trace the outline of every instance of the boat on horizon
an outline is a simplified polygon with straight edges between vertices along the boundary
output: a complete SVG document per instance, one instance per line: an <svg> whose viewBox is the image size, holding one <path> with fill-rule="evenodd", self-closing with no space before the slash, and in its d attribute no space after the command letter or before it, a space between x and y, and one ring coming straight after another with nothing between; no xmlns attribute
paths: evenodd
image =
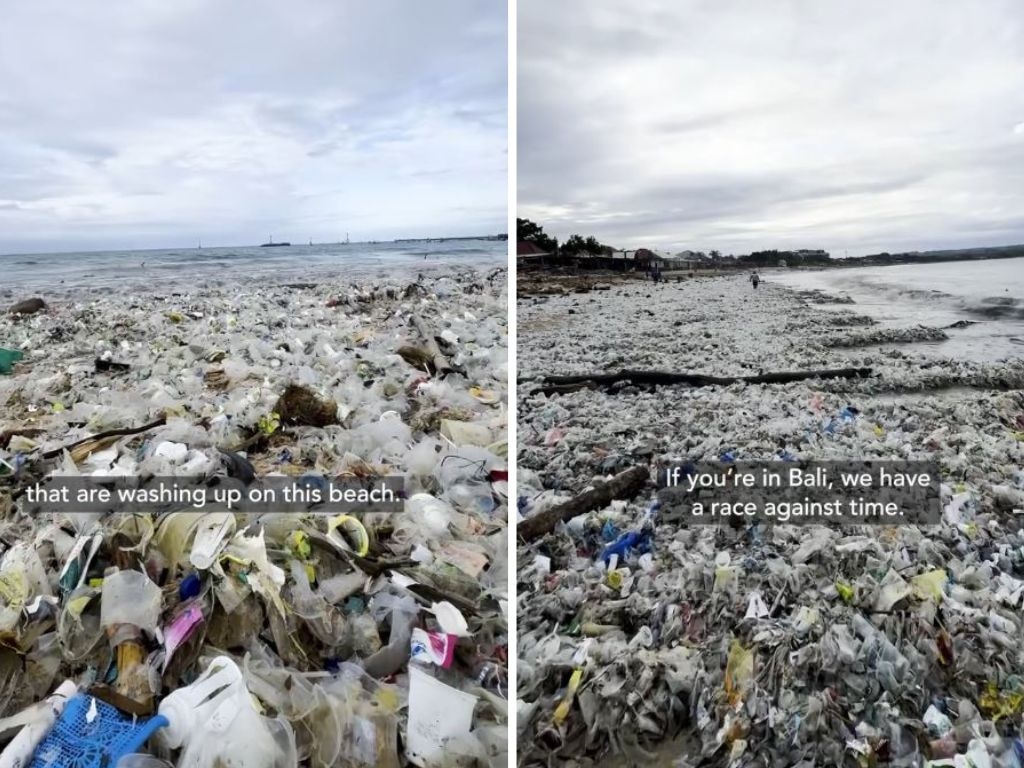
<svg viewBox="0 0 1024 768"><path fill-rule="evenodd" d="M259 247L287 247L291 245L291 243L286 241L284 242L274 242L271 235L266 243L261 244Z"/></svg>

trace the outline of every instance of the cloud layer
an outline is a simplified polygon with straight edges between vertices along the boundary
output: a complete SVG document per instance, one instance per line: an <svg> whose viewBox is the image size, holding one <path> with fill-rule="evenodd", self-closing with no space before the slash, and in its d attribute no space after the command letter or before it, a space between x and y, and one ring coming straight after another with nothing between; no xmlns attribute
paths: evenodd
<svg viewBox="0 0 1024 768"><path fill-rule="evenodd" d="M453 0L428 3L305 0L233 2L229 0L116 0L82 3L37 0L8 5L0 36L0 251L162 246L255 243L272 233L279 239L337 241L350 231L352 239L491 233L506 229L506 11L500 4Z"/></svg>
<svg viewBox="0 0 1024 768"><path fill-rule="evenodd" d="M835 255L1024 242L1024 6L1015 0L866 2L666 0L561 0L518 0L518 210L561 238L578 231L621 247L697 248L742 253L761 248L824 247Z"/></svg>

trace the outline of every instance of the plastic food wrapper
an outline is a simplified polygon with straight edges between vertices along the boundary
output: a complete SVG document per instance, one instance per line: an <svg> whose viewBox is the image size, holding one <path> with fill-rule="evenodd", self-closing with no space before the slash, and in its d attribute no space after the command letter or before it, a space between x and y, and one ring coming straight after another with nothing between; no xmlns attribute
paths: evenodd
<svg viewBox="0 0 1024 768"><path fill-rule="evenodd" d="M414 627L411 637L411 657L413 661L432 664L445 668L449 668L453 662L455 649L457 642L457 636L440 632L430 632Z"/></svg>
<svg viewBox="0 0 1024 768"><path fill-rule="evenodd" d="M97 702L96 723L110 704L132 722L202 708L180 705L209 675L230 677L225 699L184 734L235 745L246 766L402 766L410 763L410 715L423 716L423 702L453 695L476 721L473 731L460 719L444 743L467 764L505 766L507 757L508 635L507 283L505 270L468 267L383 276L366 285L331 276L305 283L216 281L205 287L140 286L128 294L63 289L46 298L47 310L16 320L0 314L0 337L22 357L0 380L0 719L15 734L31 712L44 715L61 680L71 680ZM305 488L394 477L401 494L399 508L259 510L172 502L144 511L29 512L26 488L54 477L198 479L208 489L275 476ZM173 722L120 761L125 767L203 766L213 747L195 751ZM443 676L443 694L421 680L414 702L411 687L423 666ZM229 710L252 725L253 738L235 742Z"/></svg>

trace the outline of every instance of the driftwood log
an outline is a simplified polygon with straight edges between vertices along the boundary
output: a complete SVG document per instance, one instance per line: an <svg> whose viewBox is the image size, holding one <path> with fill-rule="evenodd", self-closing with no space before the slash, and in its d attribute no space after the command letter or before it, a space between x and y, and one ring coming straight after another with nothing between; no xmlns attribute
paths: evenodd
<svg viewBox="0 0 1024 768"><path fill-rule="evenodd" d="M842 368L805 371L778 372L736 377L722 377L699 374L658 371L624 370L615 373L544 377L532 393L551 393L569 392L592 387L608 387L621 382L629 382L635 384L660 386L681 384L693 387L722 386L738 383L760 384L785 383L816 378L861 378L871 376L871 368Z"/></svg>
<svg viewBox="0 0 1024 768"><path fill-rule="evenodd" d="M447 358L441 351L436 341L435 336L429 327L419 315L412 315L412 321L421 336L423 337L426 350L431 357L431 364L433 368L438 376L443 376L450 373L459 371L459 369L452 365Z"/></svg>
<svg viewBox="0 0 1024 768"><path fill-rule="evenodd" d="M140 434L166 424L166 417L162 417L153 422L137 428L119 429L103 432L46 452L41 455L45 459L51 459L61 455L65 451L70 451L75 448L91 441L99 441L114 437L131 436Z"/></svg>
<svg viewBox="0 0 1024 768"><path fill-rule="evenodd" d="M607 506L613 500L633 497L640 492L650 479L650 469L645 466L635 466L615 476L609 481L582 493L567 501L526 519L517 525L517 535L523 542L530 542L554 530L558 523L566 521L578 515Z"/></svg>

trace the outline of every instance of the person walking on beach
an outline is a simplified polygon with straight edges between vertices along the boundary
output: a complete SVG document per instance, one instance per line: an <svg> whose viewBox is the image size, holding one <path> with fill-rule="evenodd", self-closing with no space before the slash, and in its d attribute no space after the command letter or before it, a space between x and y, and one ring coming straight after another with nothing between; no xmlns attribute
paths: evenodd
<svg viewBox="0 0 1024 768"><path fill-rule="evenodd" d="M756 290L760 281L759 274L755 271L753 271L750 276L750 280L754 289Z"/></svg>

